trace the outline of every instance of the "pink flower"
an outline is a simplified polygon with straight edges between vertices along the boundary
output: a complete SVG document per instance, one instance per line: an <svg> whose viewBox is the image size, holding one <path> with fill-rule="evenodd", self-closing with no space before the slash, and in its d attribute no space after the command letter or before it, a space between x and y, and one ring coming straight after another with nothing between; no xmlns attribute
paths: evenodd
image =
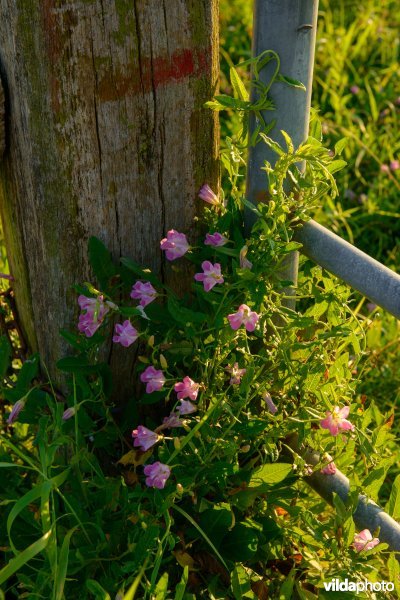
<svg viewBox="0 0 400 600"><path fill-rule="evenodd" d="M201 264L204 273L198 273L194 275L194 279L197 281L203 282L205 292L209 292L216 284L223 284L224 280L221 274L221 266L218 262L213 265L210 261L205 261Z"/></svg>
<svg viewBox="0 0 400 600"><path fill-rule="evenodd" d="M215 234L211 234L207 233L204 242L205 245L211 245L209 246L219 247L224 245L229 241L226 237L221 234L217 232L213 233Z"/></svg>
<svg viewBox="0 0 400 600"><path fill-rule="evenodd" d="M373 548L380 543L379 538L373 538L371 533L368 529L364 529L359 534L355 534L353 544L354 549L358 552L365 550L369 550Z"/></svg>
<svg viewBox="0 0 400 600"><path fill-rule="evenodd" d="M181 400L185 398L189 398L191 400L196 401L200 384L196 383L190 378L186 376L181 383L175 384L174 389L177 393L178 400Z"/></svg>
<svg viewBox="0 0 400 600"><path fill-rule="evenodd" d="M146 383L146 393L150 393L161 390L165 382L165 378L161 370L157 370L152 366L148 366L145 370L140 376L140 380L144 383Z"/></svg>
<svg viewBox="0 0 400 600"><path fill-rule="evenodd" d="M144 466L144 474L147 476L145 482L148 487L154 487L160 489L164 488L167 480L170 476L171 472L169 466L158 461L150 465Z"/></svg>
<svg viewBox="0 0 400 600"><path fill-rule="evenodd" d="M80 295L78 298L78 303L83 313L80 314L78 324L78 330L86 335L86 337L92 337L97 330L101 325L105 316L109 310L110 306L114 307L111 302L104 303L104 299L101 295L97 298L93 298Z"/></svg>
<svg viewBox="0 0 400 600"><path fill-rule="evenodd" d="M393 171L399 170L400 168L400 161L398 160L394 160L390 161L390 169Z"/></svg>
<svg viewBox="0 0 400 600"><path fill-rule="evenodd" d="M154 301L157 296L157 292L150 282L145 282L137 281L132 288L130 295L131 298L140 300L139 304L143 307L147 306L150 303Z"/></svg>
<svg viewBox="0 0 400 600"><path fill-rule="evenodd" d="M115 333L112 339L114 343L120 343L123 347L128 347L136 341L138 337L138 333L136 329L132 326L129 320L125 320L122 324L115 324Z"/></svg>
<svg viewBox="0 0 400 600"><path fill-rule="evenodd" d="M239 369L238 364L236 361L232 367L229 365L224 369L231 374L230 384L235 385L236 385L240 384L242 376L246 373L246 369Z"/></svg>
<svg viewBox="0 0 400 600"><path fill-rule="evenodd" d="M218 205L220 204L218 198L211 188L207 185L209 184L204 184L201 188L198 195L205 202L214 205Z"/></svg>
<svg viewBox="0 0 400 600"><path fill-rule="evenodd" d="M158 434L141 425L139 425L137 429L132 431L132 437L135 438L134 443L134 447L140 447L144 451L146 451L158 442L159 437Z"/></svg>
<svg viewBox="0 0 400 600"><path fill-rule="evenodd" d="M162 429L179 427L183 426L183 422L179 419L179 415L175 413L171 413L168 417L164 417L162 426L158 429Z"/></svg>
<svg viewBox="0 0 400 600"><path fill-rule="evenodd" d="M273 414L275 414L278 410L278 409L274 403L271 396L268 392L265 392L263 395L263 400L266 402L268 410Z"/></svg>
<svg viewBox="0 0 400 600"><path fill-rule="evenodd" d="M81 314L79 317L78 326L78 330L86 335L86 337L92 337L97 330L98 330L102 323L102 321L98 320L94 320L94 317L90 314Z"/></svg>
<svg viewBox="0 0 400 600"><path fill-rule="evenodd" d="M185 234L177 232L173 229L167 232L167 237L161 240L160 245L161 250L165 251L166 258L171 261L179 258L183 256L189 249L189 245Z"/></svg>
<svg viewBox="0 0 400 600"><path fill-rule="evenodd" d="M0 278L5 279L10 281L14 281L14 277L12 275L4 273L0 273Z"/></svg>
<svg viewBox="0 0 400 600"><path fill-rule="evenodd" d="M247 331L250 332L254 331L256 324L259 319L259 315L255 312L250 309L247 305L243 304L239 306L238 312L228 315L228 319L233 330L237 330L240 326L244 324Z"/></svg>
<svg viewBox="0 0 400 600"><path fill-rule="evenodd" d="M321 469L321 473L322 473L326 475L332 475L336 473L337 469L335 464L332 460L332 462L328 463L325 467Z"/></svg>
<svg viewBox="0 0 400 600"><path fill-rule="evenodd" d="M180 400L180 404L177 408L176 410L181 414L179 415L185 415L193 413L197 411L197 407L187 400Z"/></svg>
<svg viewBox="0 0 400 600"><path fill-rule="evenodd" d="M74 407L68 407L64 412L62 416L62 420L64 421L68 420L74 416L76 412L76 408Z"/></svg>
<svg viewBox="0 0 400 600"><path fill-rule="evenodd" d="M333 412L327 411L326 414L326 418L320 421L320 425L321 427L330 431L331 435L336 436L339 432L339 430L349 430L354 431L354 426L346 418L348 415L350 410L348 406L345 406L339 410L339 406L334 406Z"/></svg>
<svg viewBox="0 0 400 600"><path fill-rule="evenodd" d="M25 405L25 402L22 398L15 403L7 420L7 424L11 425L12 424L16 421L19 415L23 409Z"/></svg>
<svg viewBox="0 0 400 600"><path fill-rule="evenodd" d="M354 85L350 87L350 92L355 95L356 95L360 92L360 88L356 85Z"/></svg>
<svg viewBox="0 0 400 600"><path fill-rule="evenodd" d="M251 269L253 265L246 257L248 250L248 248L246 244L240 251L239 259L240 263L240 268L245 269Z"/></svg>
<svg viewBox="0 0 400 600"><path fill-rule="evenodd" d="M388 173L390 170L390 169L389 165L385 164L381 164L380 169L380 171L384 173Z"/></svg>

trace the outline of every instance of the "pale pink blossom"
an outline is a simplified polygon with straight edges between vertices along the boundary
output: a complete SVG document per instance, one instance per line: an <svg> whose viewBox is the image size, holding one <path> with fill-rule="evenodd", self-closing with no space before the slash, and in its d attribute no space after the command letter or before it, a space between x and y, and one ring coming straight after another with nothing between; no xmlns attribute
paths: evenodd
<svg viewBox="0 0 400 600"><path fill-rule="evenodd" d="M248 250L248 249L247 245L244 245L240 251L239 258L240 264L240 268L245 269L250 269L251 271L253 264L246 258Z"/></svg>
<svg viewBox="0 0 400 600"><path fill-rule="evenodd" d="M210 261L204 261L201 266L204 272L202 273L196 273L193 278L197 281L203 282L205 292L209 292L216 284L222 284L224 281L223 277L221 273L221 266L218 262L213 265Z"/></svg>
<svg viewBox="0 0 400 600"><path fill-rule="evenodd" d="M204 242L205 246L206 245L217 247L223 246L224 245L229 241L228 238L217 232L213 234L207 233Z"/></svg>
<svg viewBox="0 0 400 600"><path fill-rule="evenodd" d="M180 400L180 404L176 409L180 414L181 415L185 415L193 413L197 411L197 407L188 400Z"/></svg>
<svg viewBox="0 0 400 600"><path fill-rule="evenodd" d="M329 463L326 466L321 469L321 473L327 475L332 475L336 473L337 469L335 464L333 461Z"/></svg>
<svg viewBox="0 0 400 600"><path fill-rule="evenodd" d="M177 393L177 396L179 400L183 399L188 398L194 402L197 398L198 393L200 384L196 383L189 377L185 376L182 382L175 384L174 389Z"/></svg>
<svg viewBox="0 0 400 600"><path fill-rule="evenodd" d="M129 320L125 320L122 324L115 324L115 333L112 339L114 343L120 343L123 347L128 347L136 341L138 337L138 332L132 325Z"/></svg>
<svg viewBox="0 0 400 600"><path fill-rule="evenodd" d="M159 438L158 434L139 424L138 428L132 431L132 436L134 439L134 447L140 447L144 451L146 451L158 442Z"/></svg>
<svg viewBox="0 0 400 600"><path fill-rule="evenodd" d="M101 295L96 298L87 297L81 294L78 298L78 303L83 313L80 314L78 324L78 330L86 335L86 337L92 337L102 323L112 303L104 303L104 299ZM116 305L112 305L113 308Z"/></svg>
<svg viewBox="0 0 400 600"><path fill-rule="evenodd" d="M167 237L161 240L160 245L161 250L165 251L166 258L171 261L172 261L181 257L188 251L189 245L185 234L175 231L173 229L167 232Z"/></svg>
<svg viewBox="0 0 400 600"><path fill-rule="evenodd" d="M21 399L17 401L16 401L7 420L7 424L11 425L12 424L17 420L19 415L25 406L25 400Z"/></svg>
<svg viewBox="0 0 400 600"><path fill-rule="evenodd" d="M69 407L63 412L62 419L63 420L65 421L68 420L74 416L76 412L76 408L74 407Z"/></svg>
<svg viewBox="0 0 400 600"><path fill-rule="evenodd" d="M240 384L242 376L246 373L246 369L240 369L237 362L235 362L232 368L229 364L225 369L225 370L231 374L230 383L230 384L235 385L236 385Z"/></svg>
<svg viewBox="0 0 400 600"><path fill-rule="evenodd" d="M154 301L158 294L155 289L150 282L145 282L137 281L133 286L130 295L131 298L136 299L141 301L139 303L142 308Z"/></svg>
<svg viewBox="0 0 400 600"><path fill-rule="evenodd" d="M238 312L228 315L228 319L233 330L237 330L241 325L245 325L246 331L250 332L254 331L256 325L259 319L259 315L255 312L250 309L247 305L243 304L239 306Z"/></svg>
<svg viewBox="0 0 400 600"><path fill-rule="evenodd" d="M80 314L78 322L78 330L86 335L86 337L92 337L97 330L98 330L102 323L102 321L98 320L94 320L93 316L89 313L90 314Z"/></svg>
<svg viewBox="0 0 400 600"><path fill-rule="evenodd" d="M273 414L275 414L278 410L277 406L274 403L271 396L268 392L265 392L263 395L263 399L266 403L268 410Z"/></svg>
<svg viewBox="0 0 400 600"><path fill-rule="evenodd" d="M149 487L154 487L160 489L164 489L166 482L170 476L171 470L169 466L158 461L150 465L144 466L144 473L146 476L145 484Z"/></svg>
<svg viewBox="0 0 400 600"><path fill-rule="evenodd" d="M198 195L205 202L214 205L218 205L220 204L218 198L208 184L204 184L201 188Z"/></svg>
<svg viewBox="0 0 400 600"><path fill-rule="evenodd" d="M325 429L328 429L333 436L337 436L340 430L354 430L354 425L350 423L347 419L350 410L348 406L345 406L339 410L339 406L334 406L333 412L327 411L326 414L326 418L320 421L320 426Z"/></svg>
<svg viewBox="0 0 400 600"><path fill-rule="evenodd" d="M179 415L173 412L168 416L163 418L163 423L159 429L162 429L179 427L183 426L183 424L179 417Z"/></svg>
<svg viewBox="0 0 400 600"><path fill-rule="evenodd" d="M398 160L394 160L390 161L390 169L393 171L399 170L400 168L400 161Z"/></svg>
<svg viewBox="0 0 400 600"><path fill-rule="evenodd" d="M360 90L359 86L355 85L354 85L350 87L350 91L353 95L357 95L360 91Z"/></svg>
<svg viewBox="0 0 400 600"><path fill-rule="evenodd" d="M157 370L152 366L148 366L145 370L140 376L140 380L144 383L146 383L146 393L150 393L161 390L165 382L165 378L161 370Z"/></svg>
<svg viewBox="0 0 400 600"><path fill-rule="evenodd" d="M390 170L390 169L389 165L385 164L381 164L380 169L380 171L384 173L388 173Z"/></svg>
<svg viewBox="0 0 400 600"><path fill-rule="evenodd" d="M364 529L359 534L355 534L353 544L354 549L358 552L365 550L369 550L373 548L380 543L379 538L373 538L371 533L369 529Z"/></svg>

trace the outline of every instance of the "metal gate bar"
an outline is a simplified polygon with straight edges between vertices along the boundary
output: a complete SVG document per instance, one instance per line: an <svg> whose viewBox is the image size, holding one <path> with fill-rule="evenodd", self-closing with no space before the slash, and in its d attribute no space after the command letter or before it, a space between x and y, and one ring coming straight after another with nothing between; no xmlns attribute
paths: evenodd
<svg viewBox="0 0 400 600"><path fill-rule="evenodd" d="M396 317L400 319L400 275L391 270L316 222L311 220L296 232L295 239L303 245L301 252L327 270L341 278L342 280Z"/></svg>

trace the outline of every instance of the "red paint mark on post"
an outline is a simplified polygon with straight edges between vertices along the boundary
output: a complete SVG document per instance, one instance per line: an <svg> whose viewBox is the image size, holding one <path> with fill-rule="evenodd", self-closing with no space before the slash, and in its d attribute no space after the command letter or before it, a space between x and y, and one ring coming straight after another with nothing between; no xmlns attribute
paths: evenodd
<svg viewBox="0 0 400 600"><path fill-rule="evenodd" d="M123 72L107 71L99 76L98 93L100 101L115 101L126 96L149 92L161 86L179 82L189 77L199 77L211 70L211 47L201 49L181 49L168 56L163 56L152 58L145 57L140 64L129 64L124 67Z"/></svg>

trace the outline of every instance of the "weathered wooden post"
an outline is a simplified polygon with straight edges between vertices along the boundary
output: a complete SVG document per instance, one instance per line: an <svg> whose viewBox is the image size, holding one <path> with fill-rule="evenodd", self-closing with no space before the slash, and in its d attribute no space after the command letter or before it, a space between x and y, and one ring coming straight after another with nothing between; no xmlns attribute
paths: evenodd
<svg viewBox="0 0 400 600"><path fill-rule="evenodd" d="M198 206L197 191L205 181L216 187L218 176L216 115L202 106L214 94L218 76L218 0L109 0L94 0L70 3L52 0L15 2L0 0L0 63L8 99L8 145L0 170L0 203L9 258L20 320L30 348L39 351L52 376L56 378L55 363L66 351L58 329L72 324L77 312L73 284L91 279L87 256L87 240L92 235L99 237L111 251L115 260L124 254L162 274L164 279L171 282L172 271L162 258L158 243L171 228L193 232L193 220ZM116 355L118 349L110 348L116 378L120 382L130 374L134 351ZM130 390L130 381L124 381L125 390Z"/></svg>
<svg viewBox="0 0 400 600"><path fill-rule="evenodd" d="M280 57L282 73L302 82L306 88L306 93L277 84L270 91L277 110L267 113L266 119L276 119L276 125L269 135L280 143L284 142L279 130L285 130L291 137L296 147L305 140L308 134L312 83L312 77L317 21L318 0L255 0L254 21L253 57L267 50L274 50ZM308 226L297 235L297 239L307 245L306 253L318 262L320 257L324 266L348 280L356 282L356 288L372 292L382 281L393 291L400 289L400 277L312 221ZM360 495L353 517L356 525L360 530L366 528L373 532L379 527L381 541L387 542L392 550L400 551L400 525L364 495ZM253 202L268 201L265 175L261 168L266 160L273 165L277 156L263 143L250 148L247 177L247 198ZM350 494L350 482L340 470L328 477L317 471L305 481L331 504L335 493L345 502ZM291 253L281 273L282 280L297 281L298 258L297 253ZM302 454L309 464L316 465L320 460L319 454L297 446L297 436L287 440L293 450ZM393 314L399 313L399 300L395 297L386 303ZM269 82L272 65L267 65L259 77ZM254 116L249 124L253 131L256 124ZM249 227L253 215L248 214ZM290 306L294 309L294 301L289 300ZM376 292L381 300L384 294ZM341 255L344 260L340 265ZM356 267L352 268L351 260Z"/></svg>

